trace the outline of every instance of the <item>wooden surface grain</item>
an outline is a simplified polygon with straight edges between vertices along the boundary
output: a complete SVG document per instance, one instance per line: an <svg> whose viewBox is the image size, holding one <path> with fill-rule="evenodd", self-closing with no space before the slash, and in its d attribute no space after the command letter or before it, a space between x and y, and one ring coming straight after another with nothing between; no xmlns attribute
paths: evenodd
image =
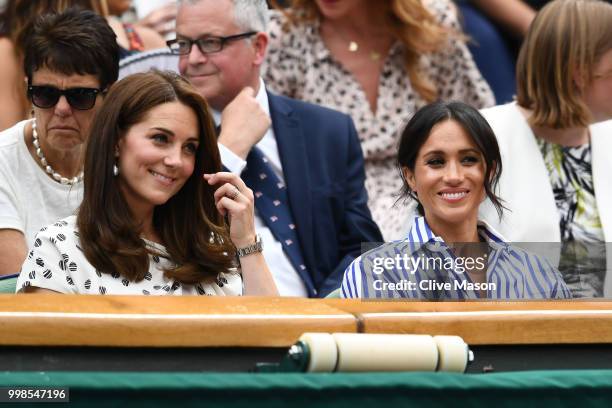
<svg viewBox="0 0 612 408"><path fill-rule="evenodd" d="M356 319L351 314L333 308L321 302L303 299L241 297L177 297L47 295L0 295L0 345L96 346L152 346L222 346L285 347L294 343L302 333L307 331L342 332L356 332Z"/></svg>
<svg viewBox="0 0 612 408"><path fill-rule="evenodd" d="M0 345L163 347L235 346L242 347L286 347L294 343L303 332L351 332L441 334L462 336L468 344L533 344L612 343L612 302L588 301L492 302L376 302L358 300L244 297L176 297L53 295L0 295Z"/></svg>
<svg viewBox="0 0 612 408"><path fill-rule="evenodd" d="M572 300L568 301L510 301L426 302L410 301L406 302L386 301L379 302L354 300L328 299L324 301L329 305L352 314L358 319L360 332L371 333L399 333L461 336L468 344L479 345L523 344L565 344L612 343L612 302Z"/></svg>

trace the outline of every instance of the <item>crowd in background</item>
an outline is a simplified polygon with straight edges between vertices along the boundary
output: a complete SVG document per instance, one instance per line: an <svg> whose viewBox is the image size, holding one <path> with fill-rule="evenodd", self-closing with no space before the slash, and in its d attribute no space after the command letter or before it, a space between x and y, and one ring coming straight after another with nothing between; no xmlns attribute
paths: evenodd
<svg viewBox="0 0 612 408"><path fill-rule="evenodd" d="M612 241L612 163L606 156L612 147L612 5L602 0L502 1L426 0L181 0L140 1L118 0L5 0L0 29L0 129L0 276L20 273L16 290L24 292L234 295L251 294L322 297L409 297L437 299L602 297L612 295L612 256L606 256L606 242ZM422 253L430 257L488 257L488 263L462 272L453 267L410 273L399 267L375 273L376 258L401 253ZM379 280L390 283L433 280L473 285L451 293L376 288ZM363 243L392 242L366 253Z"/></svg>

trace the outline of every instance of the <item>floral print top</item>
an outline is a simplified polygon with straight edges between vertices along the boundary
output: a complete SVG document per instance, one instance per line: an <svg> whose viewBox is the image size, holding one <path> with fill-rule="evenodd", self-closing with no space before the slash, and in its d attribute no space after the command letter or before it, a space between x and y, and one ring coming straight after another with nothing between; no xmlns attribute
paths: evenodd
<svg viewBox="0 0 612 408"><path fill-rule="evenodd" d="M592 169L591 144L586 144L574 147L565 147L537 138L538 142L549 176L559 215L561 238L561 258L559 269L575 297L603 297L603 286L606 268L605 240L595 198Z"/></svg>

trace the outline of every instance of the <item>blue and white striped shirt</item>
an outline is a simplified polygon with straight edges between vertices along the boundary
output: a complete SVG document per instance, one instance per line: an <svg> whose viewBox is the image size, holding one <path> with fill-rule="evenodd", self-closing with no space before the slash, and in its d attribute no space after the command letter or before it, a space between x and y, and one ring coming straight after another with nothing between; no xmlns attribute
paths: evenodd
<svg viewBox="0 0 612 408"><path fill-rule="evenodd" d="M488 299L537 299L572 298L571 294L560 274L547 259L506 243L490 226L483 222L478 223L478 233L486 244L466 244L481 246L480 256L472 258L456 256L441 238L432 232L424 217L416 217L412 227L406 239L384 244L358 257L346 269L341 287L341 297L351 298L389 299L410 298L435 300L456 299L477 299L482 297L480 291L484 291ZM466 270L476 266L486 272L486 281L478 283L472 280Z"/></svg>

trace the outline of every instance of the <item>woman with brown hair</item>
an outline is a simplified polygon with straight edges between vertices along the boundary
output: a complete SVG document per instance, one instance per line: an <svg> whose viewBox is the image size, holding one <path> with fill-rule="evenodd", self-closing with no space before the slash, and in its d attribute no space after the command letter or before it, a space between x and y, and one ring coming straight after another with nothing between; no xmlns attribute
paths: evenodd
<svg viewBox="0 0 612 408"><path fill-rule="evenodd" d="M612 285L605 272L612 270L612 256L608 255L607 266L605 243L612 240L612 161L609 156L612 151L612 62L612 5L598 0L556 0L545 6L535 17L521 49L517 65L517 101L482 111L498 137L505 168L500 184L499 194L510 211L501 223L489 204L483 209L485 218L513 242L546 242L560 257L559 269L576 297L599 297L612 292L604 291L604 281Z"/></svg>
<svg viewBox="0 0 612 408"><path fill-rule="evenodd" d="M207 103L186 80L173 73L150 72L130 76L120 81L112 88L92 125L92 137L87 147L85 162L84 198L77 216L71 216L42 229L37 236L33 248L22 268L17 287L21 291L95 294L214 295L239 295L243 294L276 295L277 291L262 254L260 240L255 234L253 193L235 174L220 172L221 166L214 128Z"/></svg>
<svg viewBox="0 0 612 408"><path fill-rule="evenodd" d="M405 209L394 205L402 185L396 176L394 167L397 145L403 127L416 110L437 99L462 101L479 108L494 105L494 98L488 86L479 73L461 35L455 7L450 1L404 0L369 1L365 0L294 0L289 9L271 14L270 42L264 79L271 89L291 97L330 107L351 115L356 124L365 158L366 185L369 195L369 206L386 239L398 237L400 223L406 218Z"/></svg>

